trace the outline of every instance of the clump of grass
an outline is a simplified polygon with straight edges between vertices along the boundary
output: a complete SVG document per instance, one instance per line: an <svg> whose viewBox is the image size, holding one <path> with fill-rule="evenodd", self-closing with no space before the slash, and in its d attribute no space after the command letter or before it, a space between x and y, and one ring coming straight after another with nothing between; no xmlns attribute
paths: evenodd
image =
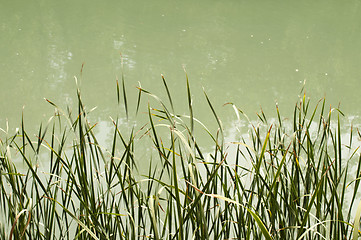
<svg viewBox="0 0 361 240"><path fill-rule="evenodd" d="M358 239L361 210L352 211L359 202L359 191L361 168L361 158L353 139L361 135L351 127L347 141L342 137L340 117L344 114L338 109L326 109L324 98L313 109L304 94L295 106L291 125L284 121L277 106L277 120L271 124L262 111L259 115L259 122L253 122L234 104L230 103L238 120L246 119L248 128L248 134L239 133L236 139L226 142L220 116L218 116L209 96L204 92L205 99L218 126L218 131L212 132L195 118L188 78L186 82L186 100L189 116L177 114L174 109L171 91L162 75L168 104L150 92L139 86L135 112L136 117L145 96L154 99L147 107L147 123L143 126L124 129L119 119L112 120L113 126L112 140L109 149L99 145L95 134L96 124L90 122L78 88L77 93L78 105L75 115L69 110L63 111L53 102L46 100L55 107L57 112L45 127L40 127L35 139L27 134L24 119L20 130L13 136L8 135L1 140L0 157L0 202L3 219L0 228L0 239L259 239L354 239ZM132 115L123 76L121 84L117 84L117 100L119 105L125 103L125 115L127 119ZM213 144L213 151L202 152L193 129L203 129ZM152 151L147 158L138 158L137 151L142 151L141 145L143 141L151 144ZM26 166L20 168L14 162L14 153ZM138 165L148 166L147 174L140 175Z"/></svg>

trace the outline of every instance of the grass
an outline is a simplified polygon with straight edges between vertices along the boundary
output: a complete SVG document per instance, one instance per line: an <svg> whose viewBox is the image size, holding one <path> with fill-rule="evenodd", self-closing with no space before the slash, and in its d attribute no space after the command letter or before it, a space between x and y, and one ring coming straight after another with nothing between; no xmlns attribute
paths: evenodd
<svg viewBox="0 0 361 240"><path fill-rule="evenodd" d="M358 239L361 210L359 190L361 170L361 159L357 139L361 134L351 127L347 133L349 137L345 139L341 125L342 112L337 109L326 109L325 99L321 99L313 108L304 94L296 104L291 121L285 121L276 107L276 120L268 119L262 111L257 121L252 121L235 105L229 102L226 107L234 108L235 120L247 123L247 134L242 130L236 133L237 139L226 140L221 120L212 104L212 97L203 92L205 99L219 129L213 133L194 117L191 89L187 78L186 83L188 115L177 114L174 109L171 91L162 75L162 79L168 100L164 101L142 87L138 88L136 105L131 107L125 88L124 76L116 86L118 104L124 106L124 117L138 116L141 106L146 106L143 99L148 97L147 120L145 126L124 128L120 119L113 120L112 140L109 148L101 147L96 137L96 123L90 122L78 88L77 93L78 102L76 114L69 109L62 111L53 101L47 100L56 109L56 113L46 126L41 126L35 138L28 136L23 119L21 129L12 137L5 129L5 137L1 138L0 159L0 196L1 212L0 239L7 239L337 239ZM205 132L213 145L212 152L202 152L203 146L198 145L195 129ZM147 146L154 150L145 157L140 154ZM139 165L143 169L148 169L146 174L140 174ZM19 166L15 161L20 161L25 165Z"/></svg>

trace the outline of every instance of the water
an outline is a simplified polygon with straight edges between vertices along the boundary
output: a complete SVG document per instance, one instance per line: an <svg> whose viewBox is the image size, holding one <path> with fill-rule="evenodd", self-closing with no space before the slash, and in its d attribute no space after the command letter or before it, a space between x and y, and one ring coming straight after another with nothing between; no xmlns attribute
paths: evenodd
<svg viewBox="0 0 361 240"><path fill-rule="evenodd" d="M306 78L306 92L315 102L325 96L332 106L340 106L347 116L360 116L359 90L361 86L360 76L361 42L361 14L360 2L355 0L345 2L327 1L238 1L107 1L92 3L85 1L37 1L28 2L19 1L4 1L0 8L0 83L0 127L5 128L7 118L11 129L18 127L23 109L28 129L37 128L40 122L45 122L53 113L53 107L42 98L47 98L63 107L76 101L74 76L80 76L80 66L84 63L81 85L84 101L89 107L99 106L97 110L92 113L96 121L108 121L108 116L117 113L115 79L121 77L121 53L124 61L124 74L128 91L135 99L138 80L144 88L164 97L160 74L165 75L177 108L181 113L187 110L184 66L190 79L195 108L195 116L209 124L215 124L202 93L203 86L219 113L224 116L225 124L235 118L230 108L221 106L227 102L234 102L253 119L261 106L267 115L275 116L275 102L279 104L282 114L289 116Z"/></svg>

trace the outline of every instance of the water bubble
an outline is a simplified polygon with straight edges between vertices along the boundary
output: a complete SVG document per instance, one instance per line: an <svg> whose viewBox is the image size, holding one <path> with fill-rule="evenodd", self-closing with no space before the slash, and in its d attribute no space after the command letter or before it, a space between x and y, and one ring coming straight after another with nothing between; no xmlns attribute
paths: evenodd
<svg viewBox="0 0 361 240"><path fill-rule="evenodd" d="M250 35L252 39L254 36L253 34Z"/></svg>
<svg viewBox="0 0 361 240"><path fill-rule="evenodd" d="M299 69L295 69L296 72L299 72Z"/></svg>
<svg viewBox="0 0 361 240"><path fill-rule="evenodd" d="M329 73L325 73L325 76L329 75L327 74Z"/></svg>

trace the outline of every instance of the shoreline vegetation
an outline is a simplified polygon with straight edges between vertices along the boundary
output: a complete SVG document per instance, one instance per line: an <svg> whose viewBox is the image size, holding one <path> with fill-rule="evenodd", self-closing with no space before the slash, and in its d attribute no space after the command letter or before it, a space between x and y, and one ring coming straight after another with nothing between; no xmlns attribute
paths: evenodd
<svg viewBox="0 0 361 240"><path fill-rule="evenodd" d="M72 113L70 109L63 111L50 100L46 100L56 109L56 113L45 127L41 126L35 138L28 135L22 122L22 126L14 136L8 134L0 141L1 203L0 239L355 239L358 239L361 209L359 189L361 174L361 156L355 139L361 136L358 130L351 127L348 140L343 139L340 120L343 114L339 109L325 109L325 99L321 99L314 107L304 94L295 105L291 128L285 126L277 106L276 111L276 122L269 123L262 111L257 123L249 121L246 115L235 104L227 103L234 109L235 119L248 121L248 139L239 133L232 143L232 151L226 145L221 121L212 104L212 97L203 92L209 108L209 117L213 117L218 125L218 131L212 132L194 117L188 77L186 83L188 116L175 114L170 90L164 76L161 76L168 99L164 101L145 89L138 88L136 105L130 107L123 77L116 87L118 106L124 106L125 119L131 114L137 115L146 95L155 102L147 105L147 123L141 127L135 125L125 132L119 119L113 119L111 148L106 149L99 145L95 134L96 124L88 120L88 113L82 101L79 87L77 91L78 109ZM194 133L195 129L205 132L213 145L212 152L202 152ZM137 157L137 151L142 151L141 143L146 140L153 153L146 159ZM26 166L19 168L14 162L14 155ZM139 175L139 165L148 167L147 173ZM39 161L45 167L39 169Z"/></svg>

